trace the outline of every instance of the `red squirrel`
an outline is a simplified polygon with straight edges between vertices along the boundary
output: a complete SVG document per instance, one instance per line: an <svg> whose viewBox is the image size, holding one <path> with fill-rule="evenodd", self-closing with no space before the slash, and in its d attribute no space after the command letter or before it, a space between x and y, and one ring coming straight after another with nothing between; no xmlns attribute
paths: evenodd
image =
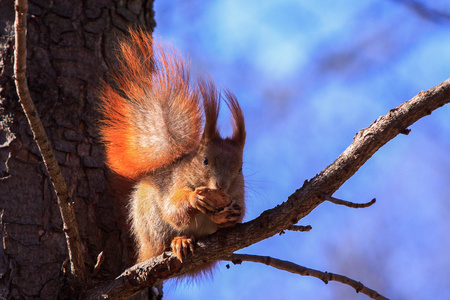
<svg viewBox="0 0 450 300"><path fill-rule="evenodd" d="M130 198L129 215L132 231L137 243L138 263L171 249L181 261L188 255L194 252L195 240L216 232L219 228L231 226L242 221L245 212L244 191L244 178L242 173L243 153L246 135L243 113L234 94L227 90L221 96L211 79L200 79L194 84L190 83L189 68L176 49L153 39L150 34L141 30L130 30L129 37L120 42L117 68L111 77L111 83L104 83L101 90L101 108L103 115L100 130L106 149L106 163L115 173L137 182ZM225 100L232 114L233 134L228 138L221 138L217 125L221 98Z"/></svg>

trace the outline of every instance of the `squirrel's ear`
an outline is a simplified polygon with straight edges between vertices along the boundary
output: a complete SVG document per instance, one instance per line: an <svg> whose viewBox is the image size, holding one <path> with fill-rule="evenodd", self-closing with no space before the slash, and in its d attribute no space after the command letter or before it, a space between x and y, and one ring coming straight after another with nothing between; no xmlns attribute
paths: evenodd
<svg viewBox="0 0 450 300"><path fill-rule="evenodd" d="M203 141L208 141L214 138L220 137L220 135L217 126L217 121L219 113L220 108L220 104L217 91L215 87L214 83L210 78L204 79L200 78L198 81L200 92L202 96L204 108L205 121L203 137Z"/></svg>
<svg viewBox="0 0 450 300"><path fill-rule="evenodd" d="M232 114L233 119L232 120L233 134L231 140L238 145L242 147L244 146L246 137L245 125L244 116L236 97L230 90L225 90L225 94L226 102Z"/></svg>

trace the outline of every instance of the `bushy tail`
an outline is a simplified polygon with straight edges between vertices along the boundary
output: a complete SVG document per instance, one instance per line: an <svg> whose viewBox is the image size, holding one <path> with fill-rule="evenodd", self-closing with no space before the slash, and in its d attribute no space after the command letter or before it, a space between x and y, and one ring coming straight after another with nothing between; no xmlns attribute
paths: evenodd
<svg viewBox="0 0 450 300"><path fill-rule="evenodd" d="M128 178L135 179L141 175L150 171L169 164L179 157L194 150L199 145L202 134L202 121L199 92L189 87L189 72L179 53L173 48L154 41L149 33L139 30L130 32L130 38L125 40L120 44L118 60L120 65L112 77L112 84L104 83L101 93L102 104L101 108L104 115L100 130L106 145L106 160L110 168L117 173Z"/></svg>

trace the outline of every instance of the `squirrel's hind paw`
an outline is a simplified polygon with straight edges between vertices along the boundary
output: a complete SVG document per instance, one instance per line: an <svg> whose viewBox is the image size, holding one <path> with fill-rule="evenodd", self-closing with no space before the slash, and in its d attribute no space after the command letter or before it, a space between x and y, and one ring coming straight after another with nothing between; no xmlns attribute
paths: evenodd
<svg viewBox="0 0 450 300"><path fill-rule="evenodd" d="M190 237L182 236L178 236L173 239L171 243L171 247L172 251L176 254L177 258L182 262L183 262L183 258L186 258L189 254L189 253L193 254L194 252L194 245L195 241L194 238Z"/></svg>

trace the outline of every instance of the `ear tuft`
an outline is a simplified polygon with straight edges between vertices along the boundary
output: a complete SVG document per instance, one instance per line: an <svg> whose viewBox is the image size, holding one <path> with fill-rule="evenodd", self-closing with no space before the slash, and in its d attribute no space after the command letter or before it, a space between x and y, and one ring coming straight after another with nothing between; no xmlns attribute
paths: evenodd
<svg viewBox="0 0 450 300"><path fill-rule="evenodd" d="M224 95L225 93L225 99L228 106L232 114L232 120L233 134L231 140L235 143L243 148L245 143L246 136L244 116L236 97L230 90L225 90Z"/></svg>
<svg viewBox="0 0 450 300"><path fill-rule="evenodd" d="M200 78L198 83L201 95L202 95L204 110L205 121L203 137L203 141L208 141L212 139L220 137L220 135L217 127L217 123L220 107L220 96L217 91L214 83L211 78L204 79Z"/></svg>

